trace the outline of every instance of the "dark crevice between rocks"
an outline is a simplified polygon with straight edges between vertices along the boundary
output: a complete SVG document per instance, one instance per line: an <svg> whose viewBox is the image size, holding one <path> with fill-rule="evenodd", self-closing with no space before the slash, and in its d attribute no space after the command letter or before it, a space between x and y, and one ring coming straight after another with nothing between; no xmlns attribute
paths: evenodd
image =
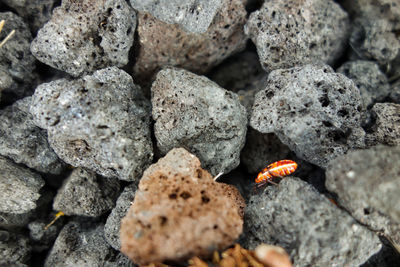
<svg viewBox="0 0 400 267"><path fill-rule="evenodd" d="M393 266L399 266L400 260L400 254L393 246L385 237L379 236L381 242L382 242L383 246L381 250L370 258L369 257L368 261L361 265L359 266L362 267L372 267Z"/></svg>

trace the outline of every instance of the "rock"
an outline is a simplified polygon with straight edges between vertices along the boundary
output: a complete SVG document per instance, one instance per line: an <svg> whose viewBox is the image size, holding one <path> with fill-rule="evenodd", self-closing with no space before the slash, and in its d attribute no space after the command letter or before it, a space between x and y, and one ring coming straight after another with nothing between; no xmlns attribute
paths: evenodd
<svg viewBox="0 0 400 267"><path fill-rule="evenodd" d="M375 121L369 132L366 136L366 142L369 146L373 146L379 144L383 144L393 146L400 145L400 104L388 103L376 103L372 109L373 117Z"/></svg>
<svg viewBox="0 0 400 267"><path fill-rule="evenodd" d="M80 168L78 168L73 170L70 176L64 181L63 185L59 190L54 200L53 207L54 210L58 210L63 212L67 215L72 215L97 217L112 209L118 196L120 187L118 179L112 178L106 178L98 176L93 172Z"/></svg>
<svg viewBox="0 0 400 267"><path fill-rule="evenodd" d="M399 104L400 104L400 79L391 86L391 91L389 95L389 100L394 103Z"/></svg>
<svg viewBox="0 0 400 267"><path fill-rule="evenodd" d="M37 174L26 168L21 167L15 164L6 158L0 157L0 192L2 192L0 195L0 227L9 227L22 226L28 223L28 221L34 213L37 206L39 198L41 197L40 190L45 184L44 180Z"/></svg>
<svg viewBox="0 0 400 267"><path fill-rule="evenodd" d="M239 165L240 151L244 145L247 126L247 121L245 108L240 103L236 94L223 89L205 77L194 74L182 69L167 68L159 72L152 86L152 115L155 122L154 129L158 147L164 155L174 147L183 147L198 156L204 168L215 175L221 172L227 173Z"/></svg>
<svg viewBox="0 0 400 267"><path fill-rule="evenodd" d="M31 254L31 247L29 244L29 239L23 235L10 232L4 230L0 230L0 266L29 266L25 264L29 261Z"/></svg>
<svg viewBox="0 0 400 267"><path fill-rule="evenodd" d="M115 206L108 217L104 228L105 236L108 243L116 250L120 250L121 246L120 236L119 235L120 231L120 227L122 218L126 215L129 208L132 204L137 188L137 184L133 183L124 188L124 190L120 196L119 196Z"/></svg>
<svg viewBox="0 0 400 267"><path fill-rule="evenodd" d="M226 184L214 182L211 175L201 168L199 159L182 148L172 150L155 164L151 165L145 172L140 182L138 191L136 192L134 202L122 222L120 235L121 239L121 251L138 264L142 264L167 260L182 260L187 259L194 255L200 256L209 256L212 252L229 246L242 232L244 201L235 187Z"/></svg>
<svg viewBox="0 0 400 267"><path fill-rule="evenodd" d="M45 267L56 266L102 266L107 261L108 255L112 253L112 248L107 243L104 237L104 233L103 229L104 225L100 224L87 226L86 225L82 225L76 222L71 222L64 226L64 227L57 238L48 256L44 265Z"/></svg>
<svg viewBox="0 0 400 267"><path fill-rule="evenodd" d="M134 76L147 83L151 76L159 69L165 66L175 66L189 70L201 74L205 73L213 67L220 63L229 56L244 49L245 45L247 39L244 34L243 28L246 18L246 12L242 0L223 0L220 8L215 16L213 21L206 32L196 34L187 32L178 25L168 24L157 19L146 13L139 13L138 20L138 32L140 45L138 52L134 69ZM166 3L170 1L162 1Z"/></svg>
<svg viewBox="0 0 400 267"><path fill-rule="evenodd" d="M290 254L295 266L359 266L380 250L382 246L377 236L358 223L349 215L332 204L327 198L320 194L310 185L295 177L290 177L282 180L278 186L268 186L260 193L251 195L245 213L245 226L246 236L245 244L251 249L255 247L261 242L281 246Z"/></svg>
<svg viewBox="0 0 400 267"><path fill-rule="evenodd" d="M0 41L4 40L9 33L13 30L15 30L15 34L0 48L0 89L4 97L4 94L8 95L9 101L32 94L34 88L33 83L36 76L35 71L35 59L30 51L30 44L32 37L28 27L20 17L10 12L0 13L0 20L5 20L4 27L0 33Z"/></svg>
<svg viewBox="0 0 400 267"><path fill-rule="evenodd" d="M113 258L109 259L104 263L103 267L116 267L114 266L123 267L137 267L130 259L121 253L114 253L116 254Z"/></svg>
<svg viewBox="0 0 400 267"><path fill-rule="evenodd" d="M40 172L44 173L59 174L63 169L64 165L50 146L47 139L47 134L45 130L41 129L34 124L33 117L29 112L31 97L27 97L18 101L11 106L9 106L0 111L0 155L10 158L17 163L21 163Z"/></svg>
<svg viewBox="0 0 400 267"><path fill-rule="evenodd" d="M328 64L334 63L341 55L346 44L349 30L349 20L347 14L342 10L338 4L332 1L321 0L301 1L287 1L272 0L264 2L261 8L251 14L245 28L245 32L252 40L255 43L262 67L268 72L272 70L283 68L288 68L309 63L313 63L321 61Z"/></svg>
<svg viewBox="0 0 400 267"><path fill-rule="evenodd" d="M30 110L34 117L35 123L40 127L47 129L50 144L56 153L66 162L76 167L85 167L107 177L117 177L123 180L131 181L139 179L143 171L150 163L152 159L152 145L150 137L149 120L150 114L148 101L143 98L139 87L134 84L131 77L123 71L114 67L96 71L92 76L88 76L75 80L69 80L63 79L40 85L36 90L32 100L32 105Z"/></svg>
<svg viewBox="0 0 400 267"><path fill-rule="evenodd" d="M133 43L136 24L136 12L123 0L115 0L97 1L87 0L81 1L63 0L61 6L54 9L51 20L40 29L36 37L31 44L31 50L34 56L42 62L53 67L64 71L75 77L94 72L96 70L111 66L116 66L121 67L127 64L129 51Z"/></svg>
<svg viewBox="0 0 400 267"><path fill-rule="evenodd" d="M351 80L341 74L336 73L327 65L306 65L305 66L271 72L265 85L265 89L257 93L250 122L250 126L262 133L275 133L282 142L295 152L297 156L321 167L325 168L329 160L353 148L364 147L364 130L360 127L362 111L364 110L359 91Z"/></svg>
<svg viewBox="0 0 400 267"><path fill-rule="evenodd" d="M381 101L390 94L390 86L386 77L385 74L380 71L379 66L375 63L371 61L358 60L356 61L347 62L337 69L337 72L345 75L349 78L352 79L360 91L362 99L363 99L365 106L371 105L377 101Z"/></svg>
<svg viewBox="0 0 400 267"><path fill-rule="evenodd" d="M393 241L400 245L400 208L398 204L400 201L400 166L398 163L400 160L400 147L391 147L378 146L365 150L350 152L346 155L337 158L330 162L326 174L326 187L331 191L337 194L339 203L343 207L358 221L375 231L381 232L393 239Z"/></svg>
<svg viewBox="0 0 400 267"><path fill-rule="evenodd" d="M51 248L54 242L57 237L58 233L61 228L60 219L58 219L55 224L52 225L46 229L44 228L47 226L48 222L46 223L42 221L38 220L28 223L29 235L31 240L34 244L32 248L35 252L42 252ZM55 217L51 218L48 215L49 222Z"/></svg>

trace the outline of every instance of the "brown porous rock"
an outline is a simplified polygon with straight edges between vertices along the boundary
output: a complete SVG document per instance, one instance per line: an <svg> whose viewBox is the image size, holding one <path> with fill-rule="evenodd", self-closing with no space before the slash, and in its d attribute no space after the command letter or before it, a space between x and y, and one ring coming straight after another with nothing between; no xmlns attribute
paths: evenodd
<svg viewBox="0 0 400 267"><path fill-rule="evenodd" d="M143 264L168 260L184 260L194 256L208 256L216 250L220 250L232 244L242 231L243 219L243 213L245 205L244 200L236 188L230 185L214 182L211 174L201 168L200 160L181 147L172 150L163 158L146 170L141 180L133 203L121 224L120 236L121 240L121 251L137 264Z"/></svg>

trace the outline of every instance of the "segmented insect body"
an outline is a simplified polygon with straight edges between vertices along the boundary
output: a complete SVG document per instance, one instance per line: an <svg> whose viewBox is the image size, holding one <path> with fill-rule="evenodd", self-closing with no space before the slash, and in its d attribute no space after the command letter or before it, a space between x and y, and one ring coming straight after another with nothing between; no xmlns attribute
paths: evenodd
<svg viewBox="0 0 400 267"><path fill-rule="evenodd" d="M271 183L277 185L271 180L276 177L283 178L283 177L293 173L297 168L297 163L291 160L280 160L269 165L264 169L260 172L255 180L259 187L260 186L264 185L266 183Z"/></svg>

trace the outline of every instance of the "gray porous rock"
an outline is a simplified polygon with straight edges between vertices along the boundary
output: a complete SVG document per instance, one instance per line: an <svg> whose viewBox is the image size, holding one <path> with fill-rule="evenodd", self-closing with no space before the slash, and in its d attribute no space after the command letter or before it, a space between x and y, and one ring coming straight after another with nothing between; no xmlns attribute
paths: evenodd
<svg viewBox="0 0 400 267"><path fill-rule="evenodd" d="M389 100L394 103L399 104L400 104L400 79L393 83L391 87L391 91L389 95Z"/></svg>
<svg viewBox="0 0 400 267"><path fill-rule="evenodd" d="M48 143L46 131L38 127L34 124L33 117L29 112L31 97L27 97L16 102L11 106L9 106L0 111L0 155L10 158L15 162L24 164L29 167L43 173L59 174L63 169L64 165L55 153Z"/></svg>
<svg viewBox="0 0 400 267"><path fill-rule="evenodd" d="M187 1L175 0L151 0L147 1L137 0L129 0L133 8L141 12L146 12L151 14L151 15L159 20L169 24L177 24L189 33L202 33L206 32L213 20L219 10L226 1L220 0L191 0Z"/></svg>
<svg viewBox="0 0 400 267"><path fill-rule="evenodd" d="M400 104L388 103L376 103L372 109L373 116L375 121L370 130L366 136L366 141L367 145L371 146L381 144L392 146L396 146L400 145Z"/></svg>
<svg viewBox="0 0 400 267"><path fill-rule="evenodd" d="M246 248L253 249L261 242L281 246L290 254L295 266L359 266L380 250L382 246L377 236L366 228L355 221L352 217L329 201L326 197L320 194L309 184L295 177L287 177L280 182L279 186L268 186L262 191L250 196L245 212L245 238L241 241Z"/></svg>
<svg viewBox="0 0 400 267"><path fill-rule="evenodd" d="M246 20L246 11L244 5L243 0L223 0L221 7L218 11L212 23L206 32L199 34L189 33L184 30L178 25L168 24L157 19L146 13L139 13L138 18L138 33L140 45L134 68L134 76L145 82L159 69L165 66L174 66L183 68L200 74L204 74L214 66L220 63L226 58L235 53L244 49L247 38L244 33L243 27Z"/></svg>
<svg viewBox="0 0 400 267"><path fill-rule="evenodd" d="M115 205L115 201L118 196L120 187L119 182L116 178L107 178L95 175L97 173L80 168L78 168L73 170L69 177L64 182L62 186L58 191L53 203L53 209L62 211L67 215L72 215L97 217L112 209Z"/></svg>
<svg viewBox="0 0 400 267"><path fill-rule="evenodd" d="M240 103L237 95L220 87L205 77L197 75L182 69L166 68L159 72L152 86L152 115L155 122L154 129L158 147L164 155L174 147L182 147L199 157L203 167L215 175L221 172L226 173L238 166L240 161L240 152L244 145L247 128L247 117L246 110Z"/></svg>
<svg viewBox="0 0 400 267"><path fill-rule="evenodd" d="M252 13L245 27L245 32L252 40L255 43L262 67L267 71L283 68L288 68L309 63L312 63L321 61L328 64L334 63L337 58L341 56L346 43L350 25L347 13L342 10L338 4L333 1L319 0L302 1L292 0L288 1L272 0L267 0L259 10Z"/></svg>
<svg viewBox="0 0 400 267"><path fill-rule="evenodd" d="M136 12L123 0L105 0L101 1L85 0L81 1L63 0L61 6L54 9L51 20L40 29L36 37L31 44L31 50L34 56L40 61L53 67L64 71L75 77L90 73L96 70L111 66L116 66L121 67L127 64L129 51L133 43L136 24Z"/></svg>
<svg viewBox="0 0 400 267"><path fill-rule="evenodd" d="M381 101L390 94L390 86L385 74L380 70L378 65L375 62L362 60L353 61L347 62L337 69L337 72L345 75L353 81L360 91L361 96L364 102L365 106L371 105L377 101Z"/></svg>
<svg viewBox="0 0 400 267"><path fill-rule="evenodd" d="M49 137L49 143L62 160L76 167L84 167L107 177L117 177L123 180L132 181L140 178L142 172L151 162L153 154L150 133L150 104L142 95L140 88L134 84L131 77L125 72L115 67L112 67L97 71L93 75L74 80L62 79L40 85L36 90L32 98L31 112L34 117L35 123L40 127L47 129Z"/></svg>
<svg viewBox="0 0 400 267"><path fill-rule="evenodd" d="M134 264L128 257L118 251L114 251L113 255L106 260L102 266L103 267L117 267L115 266L122 267L138 267L138 265Z"/></svg>
<svg viewBox="0 0 400 267"><path fill-rule="evenodd" d="M400 246L400 164L400 147L392 147L378 146L365 150L361 150L350 152L346 155L337 158L330 162L326 174L326 185L327 189L337 194L339 204L350 212L353 217L360 222L375 231L382 232L389 237Z"/></svg>
<svg viewBox="0 0 400 267"><path fill-rule="evenodd" d="M11 161L0 156L0 216L0 227L5 227L22 226L28 223L29 219L34 213L38 205L38 201L41 196L40 189L44 186L45 182L38 174L34 173L28 169L17 165Z"/></svg>
<svg viewBox="0 0 400 267"><path fill-rule="evenodd" d="M29 239L23 235L10 232L4 230L0 230L0 266L19 266L23 267L29 265L25 265L29 260L31 256L31 246L29 243Z"/></svg>
<svg viewBox="0 0 400 267"><path fill-rule="evenodd" d="M0 91L8 94L14 98L20 98L27 95L32 94L34 88L32 84L33 80L37 76L34 71L35 69L35 59L30 50L30 44L32 37L28 27L20 17L10 12L0 13L0 20L5 20L5 24L0 34L0 41L4 40L9 33L13 30L15 30L15 34L0 48Z"/></svg>
<svg viewBox="0 0 400 267"><path fill-rule="evenodd" d="M126 214L133 201L137 187L136 183L132 183L124 188L124 190L118 198L115 206L108 217L104 229L105 237L108 243L116 250L120 250L121 244L119 233L120 231L121 220Z"/></svg>
<svg viewBox="0 0 400 267"><path fill-rule="evenodd" d="M323 168L332 158L345 153L348 149L365 147L364 140L365 133L361 126L361 113L364 109L359 91L351 80L344 75L335 73L328 65L306 65L289 69L276 70L270 73L264 89L256 95L250 122L252 127L262 133L275 133L282 142L295 152L297 156Z"/></svg>
<svg viewBox="0 0 400 267"><path fill-rule="evenodd" d="M48 256L44 265L46 267L60 266L61 267L93 266L102 266L107 260L108 256L113 252L111 247L107 243L104 237L103 224L85 225L73 221L64 226L64 227L59 234Z"/></svg>
<svg viewBox="0 0 400 267"><path fill-rule="evenodd" d="M29 232L29 236L31 240L31 243L33 243L32 250L36 252L41 252L50 249L54 242L61 228L61 219L58 219L54 224L50 226L46 229L45 228L48 224L54 217L48 216L49 221L45 222L41 220L32 221L28 225Z"/></svg>

